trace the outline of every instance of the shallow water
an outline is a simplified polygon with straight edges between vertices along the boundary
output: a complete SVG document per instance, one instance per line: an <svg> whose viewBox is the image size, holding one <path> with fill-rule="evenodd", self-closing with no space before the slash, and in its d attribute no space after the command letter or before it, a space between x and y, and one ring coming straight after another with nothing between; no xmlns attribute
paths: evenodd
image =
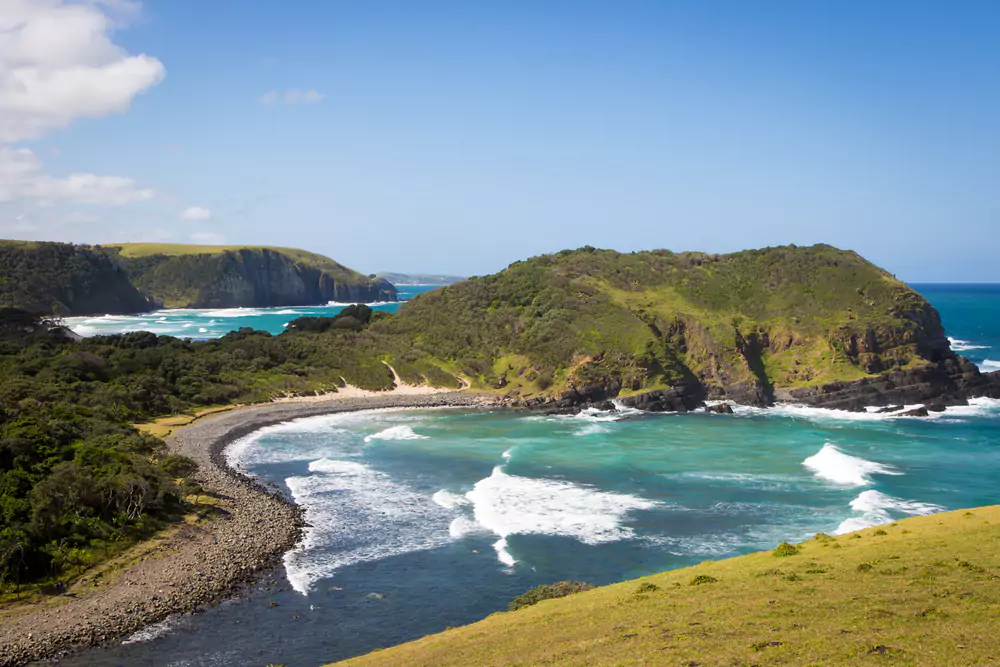
<svg viewBox="0 0 1000 667"><path fill-rule="evenodd" d="M332 302L324 305L296 307L198 309L167 309L136 315L111 315L65 318L64 322L73 331L83 336L105 335L138 331L148 331L161 335L168 335L181 338L206 339L218 338L229 332L244 327L267 331L273 334L281 333L292 319L305 316L331 317L342 311L349 304ZM398 286L398 302L385 302L366 304L377 310L394 312L405 302L417 295L432 290L436 286Z"/></svg>
<svg viewBox="0 0 1000 667"><path fill-rule="evenodd" d="M288 554L273 586L260 586L245 599L177 620L124 646L90 652L63 665L318 665L482 618L531 586L566 579L604 583L771 547L782 540L799 541L817 532L842 532L925 513L1000 502L1000 401L982 400L928 419L834 412L800 407L739 408L732 417L701 412L682 415L586 412L573 416L544 416L456 409L375 411L309 418L267 428L227 450L232 463L281 486L304 507L311 526L302 545ZM949 287L923 290L942 311L948 329L978 363L1000 358L1000 289L964 291Z"/></svg>

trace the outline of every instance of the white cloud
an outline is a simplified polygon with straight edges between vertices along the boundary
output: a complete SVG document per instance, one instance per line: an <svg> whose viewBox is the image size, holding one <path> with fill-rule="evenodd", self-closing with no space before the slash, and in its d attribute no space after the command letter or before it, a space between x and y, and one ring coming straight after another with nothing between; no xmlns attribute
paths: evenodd
<svg viewBox="0 0 1000 667"><path fill-rule="evenodd" d="M117 206L150 200L155 196L155 190L137 187L133 179L116 176L104 176L87 173L75 173L63 178L55 178L45 172L41 161L31 149L0 146L0 202L9 202L31 198L44 206L62 203L89 204Z"/></svg>
<svg viewBox="0 0 1000 667"><path fill-rule="evenodd" d="M225 244L226 239L222 234L214 232L201 232L190 235L191 240L198 244L217 245Z"/></svg>
<svg viewBox="0 0 1000 667"><path fill-rule="evenodd" d="M276 90L269 91L258 98L257 103L268 105L273 105L280 102L286 105L294 105L318 103L324 99L325 95L319 92L315 89L302 90L296 89L290 89L282 93Z"/></svg>
<svg viewBox="0 0 1000 667"><path fill-rule="evenodd" d="M160 82L165 75L164 66L155 58L144 54L130 55L111 41L110 33L119 23L112 16L128 17L137 11L137 3L120 0L105 0L98 2L71 3L63 0L3 0L0 4L0 142L12 142L36 138L55 128L65 127L76 118L89 117L94 118L127 111L136 96Z"/></svg>
<svg viewBox="0 0 1000 667"><path fill-rule="evenodd" d="M206 221L212 219L212 214L209 209L199 206L192 206L183 210L179 215L182 220L191 221Z"/></svg>

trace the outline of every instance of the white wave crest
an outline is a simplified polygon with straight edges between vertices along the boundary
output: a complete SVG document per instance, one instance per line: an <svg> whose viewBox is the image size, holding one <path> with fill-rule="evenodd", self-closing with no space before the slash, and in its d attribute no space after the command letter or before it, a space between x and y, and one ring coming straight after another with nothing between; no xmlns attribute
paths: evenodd
<svg viewBox="0 0 1000 667"><path fill-rule="evenodd" d="M831 443L826 443L818 453L804 460L803 465L813 471L816 476L842 485L857 486L862 486L872 483L869 476L873 474L898 475L903 474L888 466L844 453Z"/></svg>
<svg viewBox="0 0 1000 667"><path fill-rule="evenodd" d="M948 337L952 350L956 352L961 352L980 349L988 349L988 346L974 344L968 341Z"/></svg>
<svg viewBox="0 0 1000 667"><path fill-rule="evenodd" d="M924 406L920 404L906 405L899 410L887 413L877 412L882 408L876 407L868 407L862 412L813 407L804 405L785 403L778 403L771 407L765 408L746 406L730 403L735 414L747 416L760 415L758 416L789 417L823 422L834 421L880 421L902 419L902 413Z"/></svg>
<svg viewBox="0 0 1000 667"><path fill-rule="evenodd" d="M368 302L360 305L365 305L370 307L394 305L400 302L382 301L376 302ZM329 301L325 306L336 307L345 307L358 304L355 302L343 302Z"/></svg>
<svg viewBox="0 0 1000 667"><path fill-rule="evenodd" d="M147 642L160 637L170 632L173 628L177 621L176 617L170 617L160 622L152 624L141 629L122 640L122 645Z"/></svg>
<svg viewBox="0 0 1000 667"><path fill-rule="evenodd" d="M630 511L654 508L658 503L637 496L605 492L563 481L530 478L508 475L497 465L490 477L480 480L466 496L473 503L475 520L482 526L502 538L497 544L498 558L508 566L512 558L507 550L506 537L517 534L541 534L571 537L587 544L595 544L634 537L633 530L621 524Z"/></svg>
<svg viewBox="0 0 1000 667"><path fill-rule="evenodd" d="M443 489L436 492L432 495L432 500L440 506L449 509L453 509L462 506L468 506L470 502L465 495L457 494Z"/></svg>
<svg viewBox="0 0 1000 667"><path fill-rule="evenodd" d="M321 459L308 465L312 475L305 477L292 477L285 480L297 504L304 508L307 527L301 544L284 555L286 572L294 590L306 595L319 580L330 576L343 567L444 545L453 539L450 530L454 515L431 500L429 496L415 492L366 465L357 462Z"/></svg>
<svg viewBox="0 0 1000 667"><path fill-rule="evenodd" d="M427 439L428 437L414 432L410 426L404 425L397 425L388 428L382 431L365 437L364 440L366 443L375 440L418 440Z"/></svg>
<svg viewBox="0 0 1000 667"><path fill-rule="evenodd" d="M848 519L842 522L834 533L839 535L878 525L891 523L894 519L890 511L911 516L926 515L942 511L946 508L939 505L905 500L893 497L875 490L868 490L863 492L850 503L851 508L860 515Z"/></svg>
<svg viewBox="0 0 1000 667"><path fill-rule="evenodd" d="M249 317L259 315L266 311L254 308L222 308L224 309L210 310L201 313L202 317L219 318Z"/></svg>
<svg viewBox="0 0 1000 667"><path fill-rule="evenodd" d="M990 360L992 359L985 359L977 364L982 372L992 372L1000 370L1000 361Z"/></svg>

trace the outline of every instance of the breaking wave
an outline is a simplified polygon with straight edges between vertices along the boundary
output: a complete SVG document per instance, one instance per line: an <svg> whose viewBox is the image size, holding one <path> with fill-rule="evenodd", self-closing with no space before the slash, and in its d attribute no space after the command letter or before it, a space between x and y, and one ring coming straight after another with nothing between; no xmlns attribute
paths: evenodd
<svg viewBox="0 0 1000 667"><path fill-rule="evenodd" d="M909 516L926 515L942 511L946 508L939 505L899 499L875 490L867 490L858 495L850 504L851 508L859 514L842 522L835 532L838 535L855 531L874 526L891 523L895 520L891 512Z"/></svg>
<svg viewBox="0 0 1000 667"><path fill-rule="evenodd" d="M870 476L874 474L893 475L900 475L904 474L889 466L846 454L830 443L826 443L818 453L804 460L803 465L814 472L815 476L841 485L854 486L863 486L871 483Z"/></svg>

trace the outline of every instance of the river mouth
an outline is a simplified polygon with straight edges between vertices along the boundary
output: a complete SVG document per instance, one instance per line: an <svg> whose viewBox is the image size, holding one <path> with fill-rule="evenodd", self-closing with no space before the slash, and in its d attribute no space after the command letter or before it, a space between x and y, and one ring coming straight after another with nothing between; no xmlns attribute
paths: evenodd
<svg viewBox="0 0 1000 667"><path fill-rule="evenodd" d="M300 545L285 555L283 567L264 577L247 596L196 615L172 619L156 636L137 636L131 644L87 653L83 665L231 665L258 664L319 665L463 624L504 609L511 599L532 586L570 578L602 584L805 539L820 531L831 533L934 511L996 503L995 480L1000 472L1000 417L996 402L981 401L933 420L849 417L826 411L738 410L736 415L698 413L678 415L588 411L566 417L455 408L378 410L304 418L262 429L226 449L230 464L279 487L303 507L309 526Z"/></svg>

